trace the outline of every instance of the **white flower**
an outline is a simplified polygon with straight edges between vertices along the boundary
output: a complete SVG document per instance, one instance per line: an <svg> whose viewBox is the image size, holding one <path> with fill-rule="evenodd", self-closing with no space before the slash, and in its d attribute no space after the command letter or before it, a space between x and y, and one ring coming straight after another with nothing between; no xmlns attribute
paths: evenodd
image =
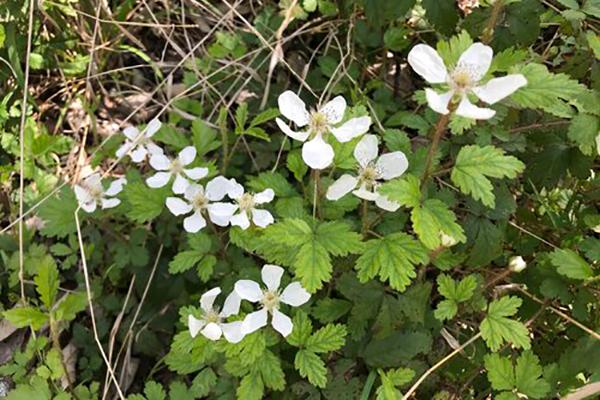
<svg viewBox="0 0 600 400"><path fill-rule="evenodd" d="M231 185L227 195L236 202L233 212L239 210L239 212L231 217L230 222L232 226L238 226L245 230L250 226L250 220L257 226L263 228L273 223L274 219L271 213L267 210L256 208L257 205L271 202L274 197L274 191L268 188L256 194L246 193L242 185L236 182L235 179L231 179Z"/></svg>
<svg viewBox="0 0 600 400"><path fill-rule="evenodd" d="M196 150L194 146L188 146L183 149L174 160L169 158L163 154L152 154L150 160L150 164L152 168L159 172L146 179L146 183L152 188L159 188L165 186L170 180L172 176L175 176L172 189L175 194L180 194L184 193L190 183L185 176L193 180L197 180L205 177L209 173L208 168L199 167L186 169L185 167L193 162L196 156Z"/></svg>
<svg viewBox="0 0 600 400"><path fill-rule="evenodd" d="M203 214L207 214L211 221L220 226L228 226L231 217L237 208L234 204L219 202L229 190L231 185L231 181L221 176L218 176L207 183L205 190L201 185L193 183L188 186L184 193L185 200L175 197L167 197L166 204L170 211L176 216L187 214L193 211L193 214L184 219L184 228L187 232L194 233L207 226Z"/></svg>
<svg viewBox="0 0 600 400"><path fill-rule="evenodd" d="M493 56L492 48L481 43L474 43L461 55L456 66L452 71L448 72L440 55L430 46L423 44L416 45L408 54L408 61L412 68L428 82L435 84L446 83L451 89L441 95L429 88L425 89L427 101L430 107L435 111L442 114L449 114L448 105L455 95L460 99L455 114L468 118L479 119L489 119L495 115L495 111L488 108L480 108L470 102L467 95L472 92L481 100L489 104L493 104L503 99L528 83L522 74L514 74L492 79L481 85L480 81L486 74L491 64Z"/></svg>
<svg viewBox="0 0 600 400"><path fill-rule="evenodd" d="M151 138L161 127L161 122L155 118L148 125L142 134L136 127L131 126L124 129L123 132L127 139L116 152L116 156L120 158L129 153L133 162L138 163L144 160L149 153L151 156L155 154L163 154L163 150L152 141Z"/></svg>
<svg viewBox="0 0 600 400"><path fill-rule="evenodd" d="M292 332L293 324L289 317L279 311L280 304L283 303L294 307L298 307L307 302L310 298L310 294L303 288L299 282L292 282L280 293L279 289L280 281L284 271L280 266L272 265L265 265L261 272L263 282L266 286L266 290L262 290L257 282L249 280L240 280L236 282L234 289L241 298L254 303L259 302L262 307L259 311L253 312L247 315L242 324L241 330L244 335L254 332L267 324L268 313L271 313L272 317L271 323L274 329L286 337Z"/></svg>
<svg viewBox="0 0 600 400"><path fill-rule="evenodd" d="M355 148L354 155L358 163L358 177L347 174L343 175L329 187L325 197L329 200L337 200L351 191L355 195L360 198L371 201L375 201L376 205L381 208L388 211L395 211L400 207L399 204L378 193L377 189L381 184L381 180L389 180L400 176L408 169L408 161L403 152L399 151L384 154L377 158L378 154L378 138L374 135L368 134L363 137Z"/></svg>
<svg viewBox="0 0 600 400"><path fill-rule="evenodd" d="M228 342L235 343L240 342L244 336L241 331L242 321L236 321L228 323L223 322L224 319L239 312L241 299L234 291L227 297L224 303L223 308L220 312L214 308L214 303L215 299L221 292L220 287L215 287L202 295L200 300L201 308L203 312L202 318L198 319L191 315L188 318L188 324L191 336L195 337L199 332L208 339L215 341L219 339L223 335Z"/></svg>
<svg viewBox="0 0 600 400"><path fill-rule="evenodd" d="M121 178L117 179L112 182L107 190L104 190L101 181L101 177L99 173L95 173L90 175L74 186L74 191L80 207L89 213L94 212L99 203L102 209L113 208L120 204L120 200L113 197L122 191L123 187L126 183L126 178Z"/></svg>
<svg viewBox="0 0 600 400"><path fill-rule="evenodd" d="M515 256L510 258L508 267L510 271L518 273L522 271L526 268L527 265L524 259L520 256Z"/></svg>
<svg viewBox="0 0 600 400"><path fill-rule="evenodd" d="M346 102L342 96L338 96L316 111L308 112L305 104L293 91L286 91L278 97L279 109L283 116L295 123L297 127L307 127L304 131L295 132L288 125L277 117L276 122L282 131L293 139L305 142L302 148L302 157L306 164L313 169L323 169L328 167L334 159L334 149L324 139L324 135L331 133L341 142L347 142L367 132L371 123L370 117L366 116L350 119L338 127L333 127L341 122L346 108Z"/></svg>

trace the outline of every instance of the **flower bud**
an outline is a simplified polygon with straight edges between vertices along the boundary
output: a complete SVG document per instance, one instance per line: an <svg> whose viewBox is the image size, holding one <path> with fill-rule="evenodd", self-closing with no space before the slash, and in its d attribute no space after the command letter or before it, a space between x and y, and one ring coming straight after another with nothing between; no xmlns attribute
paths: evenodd
<svg viewBox="0 0 600 400"><path fill-rule="evenodd" d="M441 232L440 234L440 238L442 246L448 248L453 246L457 244L457 240L453 237L444 233L445 232Z"/></svg>
<svg viewBox="0 0 600 400"><path fill-rule="evenodd" d="M527 264L524 259L520 256L515 256L510 258L509 262L508 267L510 271L518 273L522 271L526 268Z"/></svg>

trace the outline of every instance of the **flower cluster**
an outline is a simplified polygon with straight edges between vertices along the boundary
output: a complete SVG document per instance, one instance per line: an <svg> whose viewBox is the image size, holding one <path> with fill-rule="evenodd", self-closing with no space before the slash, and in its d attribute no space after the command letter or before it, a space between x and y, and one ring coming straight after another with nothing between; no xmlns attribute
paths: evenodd
<svg viewBox="0 0 600 400"><path fill-rule="evenodd" d="M222 310L217 310L214 306L214 300L221 292L220 288L214 288L203 294L200 301L203 316L199 319L191 315L188 319L188 326L192 337L196 336L199 332L210 340L218 340L223 335L228 342L235 343L241 341L245 335L249 334L267 325L268 315L271 314L271 324L273 328L286 338L293 330L293 324L291 319L280 311L280 306L284 304L295 307L305 304L310 298L310 294L303 288L299 282L292 282L280 292L280 284L284 271L282 267L274 265L264 265L261 272L264 289L256 282L251 280L240 280L235 283L234 289L225 300ZM260 309L249 314L241 321L223 322L226 318L239 314L241 299L260 304Z"/></svg>

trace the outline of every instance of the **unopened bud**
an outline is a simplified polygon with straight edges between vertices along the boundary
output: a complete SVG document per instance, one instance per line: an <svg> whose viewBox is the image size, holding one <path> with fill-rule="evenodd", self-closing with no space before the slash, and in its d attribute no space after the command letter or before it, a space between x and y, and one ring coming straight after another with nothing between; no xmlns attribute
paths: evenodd
<svg viewBox="0 0 600 400"><path fill-rule="evenodd" d="M457 240L453 237L444 233L445 232L441 232L440 234L440 238L442 246L448 248L453 246L457 244Z"/></svg>
<svg viewBox="0 0 600 400"><path fill-rule="evenodd" d="M510 271L518 273L522 271L526 268L527 264L524 259L520 256L515 256L510 258L509 262L508 267Z"/></svg>

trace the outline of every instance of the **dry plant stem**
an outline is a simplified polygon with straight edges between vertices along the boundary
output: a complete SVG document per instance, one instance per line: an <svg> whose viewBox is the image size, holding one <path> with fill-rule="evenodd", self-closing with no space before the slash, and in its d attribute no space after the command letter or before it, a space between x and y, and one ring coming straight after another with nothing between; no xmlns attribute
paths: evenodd
<svg viewBox="0 0 600 400"><path fill-rule="evenodd" d="M438 362L426 371L411 387L406 393L401 400L408 400L410 397L425 380L431 374L456 355L461 352L467 347L481 337L481 332L479 332L470 339Z"/></svg>
<svg viewBox="0 0 600 400"><path fill-rule="evenodd" d="M436 153L439 146L439 143L441 140L449 122L450 117L452 110L447 114L441 116L436 124L432 140L427 154L425 167L423 175L421 179L421 184L424 184L431 175L431 171L433 159Z"/></svg>
<svg viewBox="0 0 600 400"><path fill-rule="evenodd" d="M98 335L94 310L93 305L91 289L89 278L89 275L83 242L80 223L78 215L80 208L78 207L74 214L76 224L78 240L80 250L82 267L83 268L86 291L92 324L92 327L95 340L101 355L104 361L108 371L115 386L120 399L125 400L124 394L122 392L113 370L109 362Z"/></svg>

